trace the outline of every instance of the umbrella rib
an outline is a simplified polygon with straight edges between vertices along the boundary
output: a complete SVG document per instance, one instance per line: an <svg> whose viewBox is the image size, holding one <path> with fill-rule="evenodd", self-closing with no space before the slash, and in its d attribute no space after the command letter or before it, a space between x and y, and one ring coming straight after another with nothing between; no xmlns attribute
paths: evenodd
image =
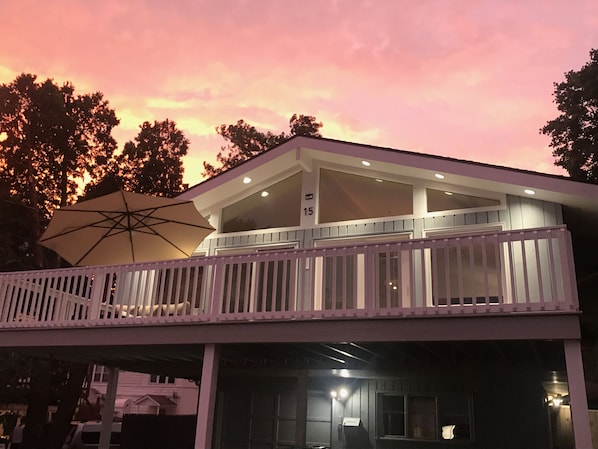
<svg viewBox="0 0 598 449"><path fill-rule="evenodd" d="M185 231L180 226L198 230L188 234L193 239L215 229L199 213L192 201L180 201L173 204L165 199L153 205L147 200L138 201L136 197L120 190L120 199L112 197L113 208L105 201L100 208L93 208L90 200L89 206L61 209L61 214L79 212L76 216L63 215L57 225L38 242L51 248L66 244L73 239L81 239L88 244L79 245L70 252L69 260L76 260L73 265L80 265L90 257L95 261L97 251L104 248L103 242L108 240L115 243L108 243L106 249L120 247L119 253L127 259L136 262L136 252L146 246L144 235L159 239L164 243L157 246L167 252L166 244L181 255L188 257L194 252L189 249L190 239L185 238ZM131 207L136 201L149 207L141 208ZM177 241L178 237L183 237L182 242ZM174 208L171 214L168 208ZM90 232L85 234L79 232Z"/></svg>
<svg viewBox="0 0 598 449"><path fill-rule="evenodd" d="M133 241L131 222L131 212L129 208L129 206L125 197L125 194L123 190L120 190L123 202L126 208L127 230L129 231L128 234L128 240L129 242L131 255L133 263L135 263L135 253Z"/></svg>
<svg viewBox="0 0 598 449"><path fill-rule="evenodd" d="M148 231L135 231L138 232L144 232L148 234L154 235L162 239L176 249L181 253L188 257L191 255L180 248L174 243L158 232L152 228L150 227L146 227Z"/></svg>
<svg viewBox="0 0 598 449"><path fill-rule="evenodd" d="M114 223L113 227L108 229L104 235L101 238L97 239L95 243L80 257L74 265L77 265L99 245L101 241L109 235L111 231L117 227L117 222L114 222Z"/></svg>

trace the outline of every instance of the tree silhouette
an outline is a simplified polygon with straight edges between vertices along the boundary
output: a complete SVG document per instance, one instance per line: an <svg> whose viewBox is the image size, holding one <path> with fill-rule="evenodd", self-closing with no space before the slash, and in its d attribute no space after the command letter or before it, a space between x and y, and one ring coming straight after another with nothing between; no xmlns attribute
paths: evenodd
<svg viewBox="0 0 598 449"><path fill-rule="evenodd" d="M140 126L140 130L134 141L130 141L125 144L123 152L107 162L103 177L87 184L85 191L85 199L100 196L121 189L133 192L158 196L173 197L182 192L187 186L183 181L184 169L182 159L187 153L189 145L189 141L173 121L167 119L163 121L145 122Z"/></svg>
<svg viewBox="0 0 598 449"><path fill-rule="evenodd" d="M553 154L556 158L555 165L563 167L574 180L586 182L598 183L598 50L592 49L590 53L590 60L579 70L566 72L564 82L555 83L554 100L561 114L556 118L548 122L540 131L544 134L552 137L550 145L553 149Z"/></svg>
<svg viewBox="0 0 598 449"><path fill-rule="evenodd" d="M269 131L263 133L241 119L236 124L228 125L223 124L216 128L216 132L230 143L222 147L217 155L218 167L204 161L203 175L209 177L213 176L238 165L244 161L261 153L279 144L289 138L295 136L321 137L319 130L323 126L322 122L317 122L315 117L311 116L293 114L289 121L290 134L283 133L275 134Z"/></svg>
<svg viewBox="0 0 598 449"><path fill-rule="evenodd" d="M59 87L50 79L38 83L36 75L22 74L11 83L0 85L0 209L2 236L2 248L20 261L20 269L51 268L59 266L61 260L52 253L35 244L45 228L54 208L75 202L81 182L102 178L107 161L112 157L117 144L111 135L112 129L120 122L101 93L77 95L73 85L68 82ZM67 433L87 370L87 364L66 364L46 358L28 358L31 379L26 392L28 400L28 419L23 442L23 449L42 448L42 437L49 403L60 394L59 407L50 433L46 437L43 446L49 449L58 449ZM15 268L14 264L1 260L2 269Z"/></svg>

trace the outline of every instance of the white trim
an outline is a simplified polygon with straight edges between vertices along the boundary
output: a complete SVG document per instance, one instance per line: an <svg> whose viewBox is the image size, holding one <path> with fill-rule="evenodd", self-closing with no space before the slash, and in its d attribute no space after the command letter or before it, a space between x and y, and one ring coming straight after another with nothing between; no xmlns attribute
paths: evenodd
<svg viewBox="0 0 598 449"><path fill-rule="evenodd" d="M270 243L256 245L221 247L215 248L215 254L220 256L225 255L240 255L251 254L268 251L283 251L289 249L299 249L299 241L292 241L290 242Z"/></svg>
<svg viewBox="0 0 598 449"><path fill-rule="evenodd" d="M405 232L357 236L353 236L338 238L322 238L313 240L313 246L316 248L325 248L337 246L348 246L347 243L362 244L371 244L402 241L406 241L413 238L413 232L407 231ZM365 258L365 254L357 254L356 261L356 278L357 282L356 291L356 304L358 309L365 309L365 280L367 268ZM401 251L401 265L402 269L401 276L402 297L404 301L411 297L411 280L410 271L411 263L409 251ZM323 257L316 257L314 269L314 286L322 286L324 267ZM314 310L322 310L323 305L322 292L321 288L314 289Z"/></svg>
<svg viewBox="0 0 598 449"><path fill-rule="evenodd" d="M422 233L424 238L436 237L467 236L472 236L480 234L485 234L492 231L504 231L505 224L501 222L490 223L467 225L455 227L449 227L434 229L424 229ZM511 286L510 264L508 260L508 251L505 251L504 245L499 245L499 260L501 264L502 282L503 303L512 303ZM426 306L433 306L433 299L432 294L433 290L432 279L432 258L430 249L425 249L425 278L427 279L426 288Z"/></svg>

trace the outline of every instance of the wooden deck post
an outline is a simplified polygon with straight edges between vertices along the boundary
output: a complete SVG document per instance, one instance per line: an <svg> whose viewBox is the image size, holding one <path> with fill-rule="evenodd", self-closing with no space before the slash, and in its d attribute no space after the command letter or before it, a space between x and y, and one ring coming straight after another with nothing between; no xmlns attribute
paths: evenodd
<svg viewBox="0 0 598 449"><path fill-rule="evenodd" d="M587 399L584 376L580 340L564 340L564 345L571 412L571 419L573 428L574 444L575 449L592 449L592 442Z"/></svg>
<svg viewBox="0 0 598 449"><path fill-rule="evenodd" d="M196 426L195 449L211 449L214 417L219 361L219 345L211 344L206 344L204 350L204 355L198 405L197 422Z"/></svg>
<svg viewBox="0 0 598 449"><path fill-rule="evenodd" d="M119 369L115 367L108 367L108 375L106 396L101 415L102 419L102 423L99 442L99 449L109 449L112 430L112 426L114 415L114 408L118 384Z"/></svg>

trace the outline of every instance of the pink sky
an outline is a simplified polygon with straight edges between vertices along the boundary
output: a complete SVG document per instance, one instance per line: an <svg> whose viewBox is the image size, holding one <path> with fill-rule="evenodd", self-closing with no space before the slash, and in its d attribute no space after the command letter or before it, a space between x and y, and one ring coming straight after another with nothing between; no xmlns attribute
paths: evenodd
<svg viewBox="0 0 598 449"><path fill-rule="evenodd" d="M72 81L78 93L103 92L122 122L114 134L121 147L136 136L142 121L173 119L192 142L185 164L185 181L193 184L201 181L202 161L213 161L223 141L213 128L242 119L264 130L288 131L288 118L294 113L314 115L325 124L321 132L325 137L460 158L542 172L563 174L553 163L549 141L538 129L558 114L552 96L554 81L563 81L565 71L579 69L589 58L589 49L598 46L598 1L594 0L470 0L287 0L125 0L82 1L78 0L2 0L0 35L0 83L9 83L23 71L60 82Z"/></svg>

